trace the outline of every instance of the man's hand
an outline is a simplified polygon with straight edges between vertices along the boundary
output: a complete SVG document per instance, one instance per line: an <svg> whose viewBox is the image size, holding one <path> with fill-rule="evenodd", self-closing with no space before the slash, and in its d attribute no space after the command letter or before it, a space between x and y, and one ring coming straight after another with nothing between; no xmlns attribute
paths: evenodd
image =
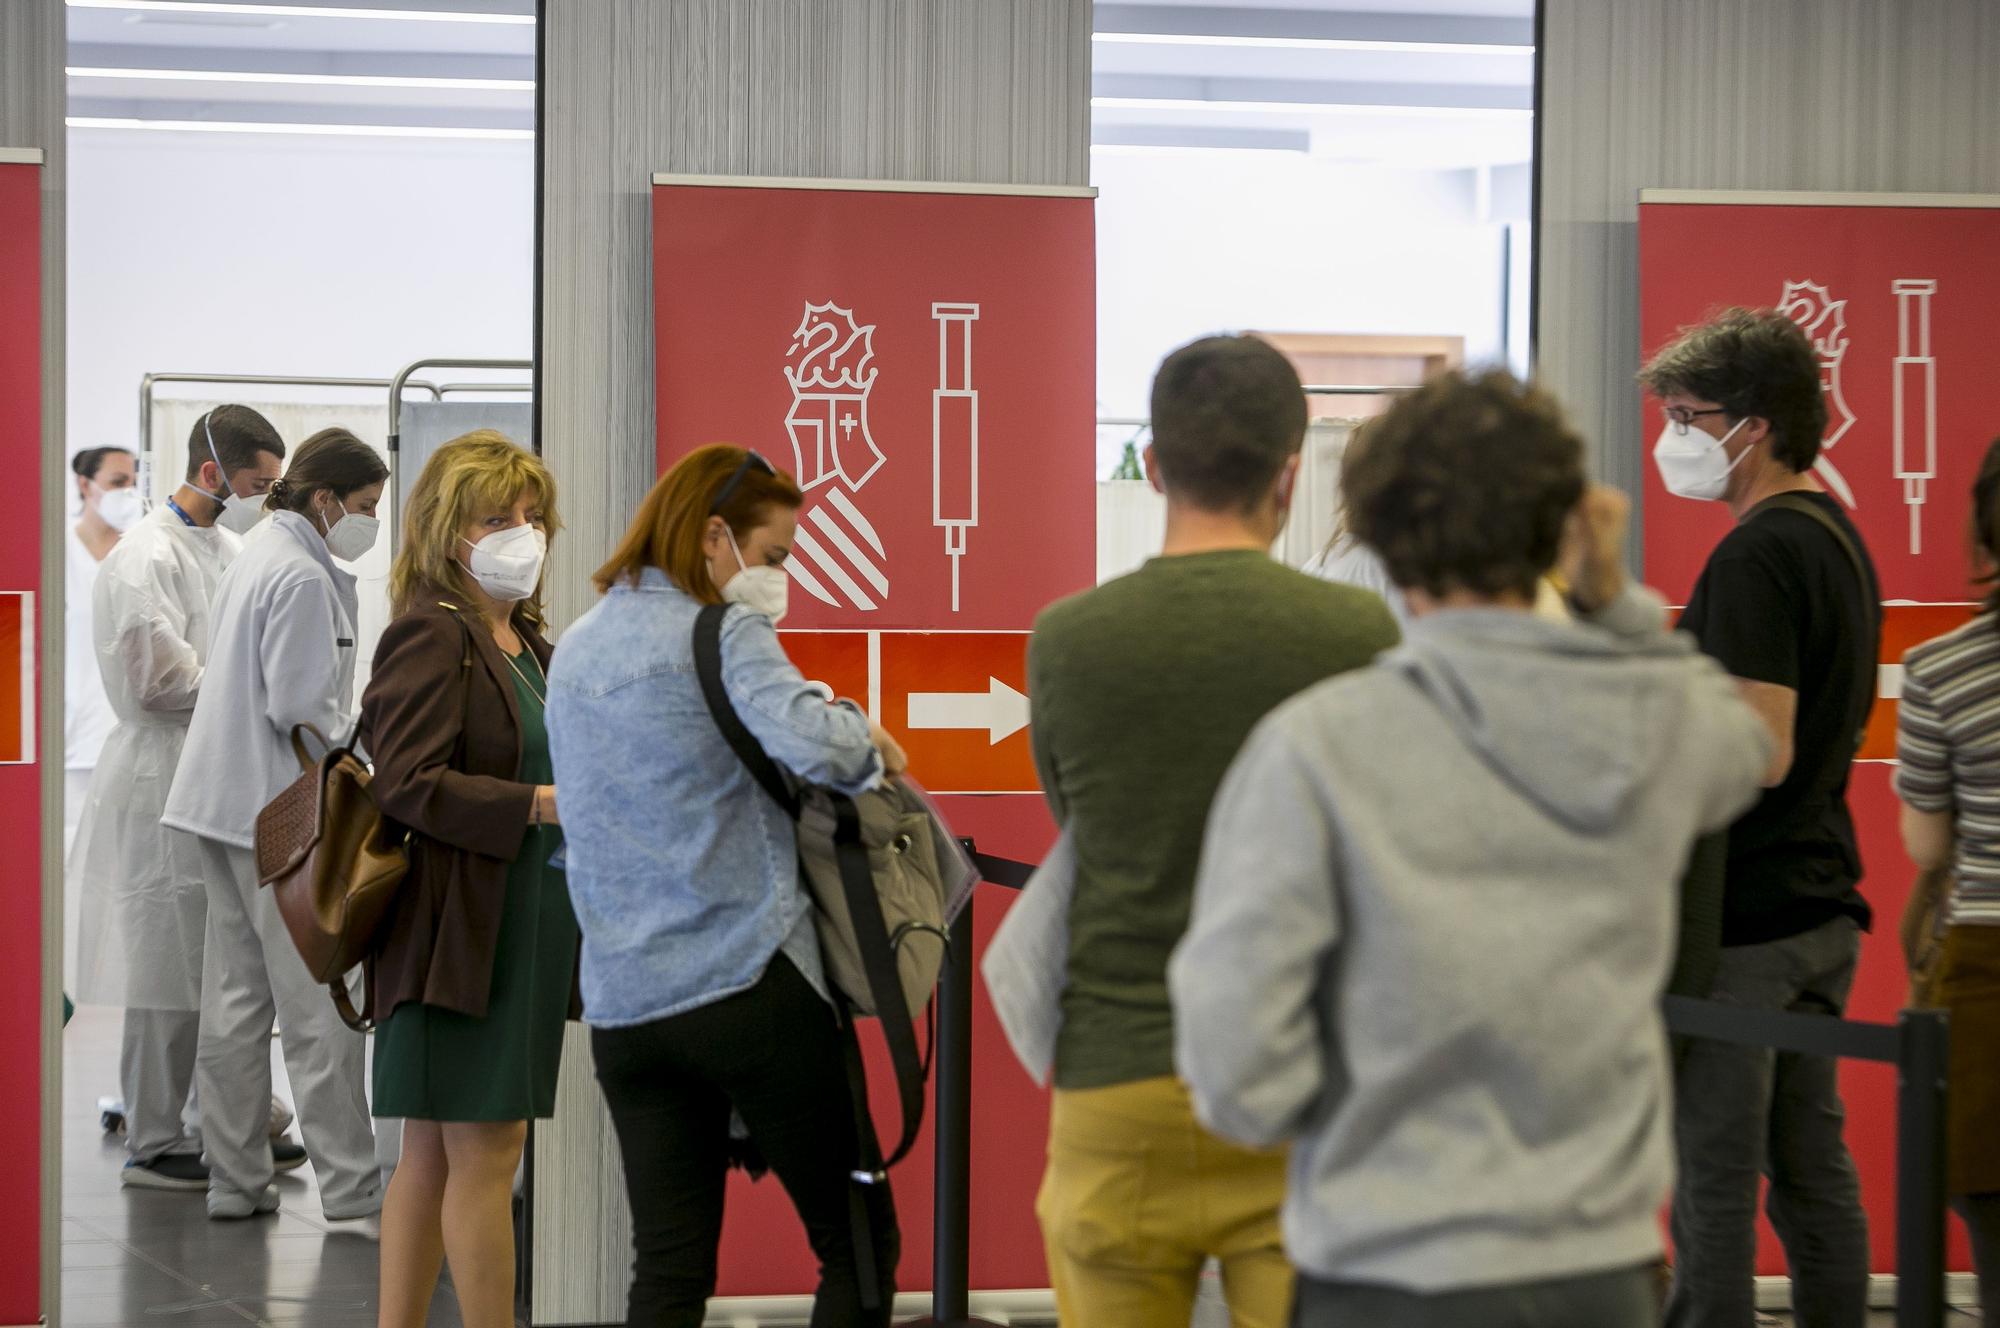
<svg viewBox="0 0 2000 1328"><path fill-rule="evenodd" d="M1584 613L1594 613L1615 599L1625 588L1624 542L1629 520L1630 501L1622 492L1605 485L1590 485L1569 517L1558 564L1576 607Z"/></svg>

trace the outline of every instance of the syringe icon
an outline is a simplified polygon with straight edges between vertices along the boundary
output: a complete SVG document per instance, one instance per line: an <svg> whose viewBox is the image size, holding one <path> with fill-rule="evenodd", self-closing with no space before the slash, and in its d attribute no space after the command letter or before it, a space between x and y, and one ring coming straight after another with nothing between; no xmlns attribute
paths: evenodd
<svg viewBox="0 0 2000 1328"><path fill-rule="evenodd" d="M1933 279L1897 279L1891 285L1898 302L1899 327L1898 353L1894 361L1894 416L1893 437L1895 477L1903 481L1904 499L1910 510L1911 554L1921 553L1921 518L1929 481L1936 478L1936 360L1932 354L1930 302L1939 284ZM1909 434L1921 429L1922 453L1913 459L1906 448Z"/></svg>
<svg viewBox="0 0 2000 1328"><path fill-rule="evenodd" d="M972 384L972 323L979 318L980 305L961 303L933 303L933 317L939 324L939 379L933 397L933 524L945 529L945 551L951 561L953 612L960 607L960 559L968 549L968 530L979 523L979 442L978 395Z"/></svg>

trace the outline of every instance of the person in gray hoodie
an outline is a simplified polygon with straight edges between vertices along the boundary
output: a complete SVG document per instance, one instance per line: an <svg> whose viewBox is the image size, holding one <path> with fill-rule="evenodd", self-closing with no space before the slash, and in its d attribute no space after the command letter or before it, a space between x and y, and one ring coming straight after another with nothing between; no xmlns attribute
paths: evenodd
<svg viewBox="0 0 2000 1328"><path fill-rule="evenodd" d="M1772 753L1770 734L1722 671L1666 626L1659 598L1626 581L1621 556L1627 501L1613 490L1585 488L1581 444L1551 397L1500 373L1436 378L1384 416L1349 482L1356 535L1381 554L1412 612L1406 643L1366 669L1317 685L1269 714L1236 758L1210 813L1190 929L1169 966L1178 1064L1201 1120L1217 1134L1253 1147L1292 1143L1283 1231L1300 1275L1294 1324L1392 1328L1633 1328L1658 1322L1659 1213L1672 1177L1667 1045L1658 1003L1676 944L1676 883L1696 835L1725 825L1754 801ZM1537 580L1560 561L1578 622L1553 624L1531 614Z"/></svg>

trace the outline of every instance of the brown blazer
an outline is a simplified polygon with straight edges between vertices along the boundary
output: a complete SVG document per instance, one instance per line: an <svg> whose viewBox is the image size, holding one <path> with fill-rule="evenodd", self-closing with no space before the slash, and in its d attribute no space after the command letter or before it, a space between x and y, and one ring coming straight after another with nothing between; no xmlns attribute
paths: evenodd
<svg viewBox="0 0 2000 1328"><path fill-rule="evenodd" d="M509 868L520 848L532 809L535 786L515 780L521 755L520 718L511 665L474 611L450 595L426 589L386 627L362 702L360 734L374 765L373 793L384 816L410 829L410 868L382 930L370 975L376 1018L383 1019L404 1002L418 1001L479 1018L486 1014ZM517 616L515 627L546 670L552 647L535 628ZM582 1012L573 981L571 1017Z"/></svg>

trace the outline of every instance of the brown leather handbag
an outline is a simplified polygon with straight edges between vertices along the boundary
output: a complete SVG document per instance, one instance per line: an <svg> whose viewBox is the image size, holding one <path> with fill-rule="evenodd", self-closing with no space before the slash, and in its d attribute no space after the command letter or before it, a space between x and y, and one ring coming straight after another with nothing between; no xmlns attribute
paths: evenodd
<svg viewBox="0 0 2000 1328"><path fill-rule="evenodd" d="M343 1021L360 1032L373 1027L372 990L357 1014L345 984L345 975L371 955L379 928L408 869L407 833L382 817L370 791L371 773L348 746L334 746L313 725L297 725L290 737L303 773L260 812L255 825L255 855L259 884L271 887L288 932L313 979L326 984ZM325 753L314 761L304 740L309 733Z"/></svg>

